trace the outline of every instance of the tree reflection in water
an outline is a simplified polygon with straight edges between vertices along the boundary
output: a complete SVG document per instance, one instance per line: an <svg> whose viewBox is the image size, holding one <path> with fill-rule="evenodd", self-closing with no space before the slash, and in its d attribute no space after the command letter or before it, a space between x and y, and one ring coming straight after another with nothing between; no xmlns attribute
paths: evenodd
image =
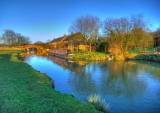
<svg viewBox="0 0 160 113"><path fill-rule="evenodd" d="M82 94L88 93L86 94L90 93L94 93L96 92L95 87L95 83L92 79L92 75L89 68L90 66L90 62L82 61L74 61L66 59L53 56L49 56L50 59L53 59L53 62L61 66L65 69L69 69L70 71L70 73L68 81L71 86L79 93L84 93Z"/></svg>
<svg viewBox="0 0 160 113"><path fill-rule="evenodd" d="M52 59L54 59L54 62L60 65L65 69L69 69L70 70L70 74L68 80L68 82L73 89L81 95L88 95L98 93L105 95L120 96L128 97L129 98L133 98L139 96L139 97L143 96L143 94L146 88L147 83L146 83L145 79L143 79L141 75L142 71L148 72L151 73L157 77L159 77L158 73L160 73L159 67L156 69L154 66L150 71L150 65L145 65L140 63L136 63L132 61L104 61L91 63L83 61L72 61L60 58L54 57L52 55ZM153 72L156 71L156 74Z"/></svg>
<svg viewBox="0 0 160 113"><path fill-rule="evenodd" d="M103 94L109 94L113 96L122 96L120 95L127 97L131 97L129 98L136 96L142 96L144 91L145 91L146 85L146 83L144 79L138 79L140 78L136 76L139 76L139 69L138 71L139 66L137 64L136 66L134 62L129 62L115 61L117 62L111 61L113 62L108 62L108 67L107 65L106 67L106 63L100 63L102 71L106 70L108 71L106 73L102 73L101 78L101 90ZM107 69L105 68L107 67Z"/></svg>
<svg viewBox="0 0 160 113"><path fill-rule="evenodd" d="M112 108L110 112L113 113L121 113L121 111L128 113L131 111L139 113L146 112L150 112L159 113L160 109L160 102L156 100L160 99L160 65L156 63L153 63L141 61L133 62L135 61L100 61L96 62L76 61L57 57L49 56L49 59L45 57L38 57L34 58L32 57L28 58L27 62L38 70L47 73L55 82L55 89L64 93L72 94L76 97L82 100L87 97L91 94L98 94L105 98L111 105Z"/></svg>
<svg viewBox="0 0 160 113"><path fill-rule="evenodd" d="M138 73L139 73L137 69L138 67L132 62L106 62L101 62L97 63L91 63L84 66L81 72L81 73L76 74L74 73L69 76L69 83L77 92L82 93L84 94L82 95L87 95L97 93L108 95L116 96L123 95L127 97L132 97L137 94L142 95L146 87L146 84L144 80L137 77L134 77L138 75ZM96 68L100 69L100 73L96 73ZM93 76L96 76L95 79L93 79ZM95 75L98 74L100 75ZM98 79L99 77L99 81Z"/></svg>

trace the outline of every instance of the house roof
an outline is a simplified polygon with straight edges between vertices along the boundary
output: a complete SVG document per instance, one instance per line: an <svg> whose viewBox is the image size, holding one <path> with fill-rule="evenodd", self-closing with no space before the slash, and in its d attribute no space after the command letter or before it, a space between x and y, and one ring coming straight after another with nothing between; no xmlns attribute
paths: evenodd
<svg viewBox="0 0 160 113"><path fill-rule="evenodd" d="M67 35L60 37L52 40L50 43L53 43L61 41L65 39L68 35Z"/></svg>
<svg viewBox="0 0 160 113"><path fill-rule="evenodd" d="M74 39L76 40L80 40L85 39L81 33L79 31L78 33L74 33L70 35L65 35L63 36L52 40L50 43L53 43L58 42L63 40L66 41Z"/></svg>
<svg viewBox="0 0 160 113"><path fill-rule="evenodd" d="M78 32L79 33L75 33L70 35L63 40L66 41L74 39L81 40L85 38L83 37L82 33Z"/></svg>

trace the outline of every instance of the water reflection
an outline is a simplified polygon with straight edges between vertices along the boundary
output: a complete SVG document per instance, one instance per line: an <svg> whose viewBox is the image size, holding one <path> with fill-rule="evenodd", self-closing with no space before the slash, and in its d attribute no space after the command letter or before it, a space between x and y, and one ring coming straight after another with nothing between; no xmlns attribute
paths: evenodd
<svg viewBox="0 0 160 113"><path fill-rule="evenodd" d="M133 62L113 62L115 61L107 63L110 66L107 66L106 67L106 63L103 63L103 62L98 65L102 66L100 68L103 72L105 69L108 71L106 73L102 73L101 78L101 89L104 94L110 94L115 96L119 96L122 95L128 97L139 96L137 95L142 96L146 88L146 83L144 79L140 79L139 76L139 70L136 69L138 69L138 65L137 65ZM108 70L105 68L107 67L108 69Z"/></svg>
<svg viewBox="0 0 160 113"><path fill-rule="evenodd" d="M34 56L32 55L39 56L47 56L49 54L44 50L30 50L32 51L22 52L21 55L24 56Z"/></svg>
<svg viewBox="0 0 160 113"><path fill-rule="evenodd" d="M160 109L160 101L158 101L160 97L160 65L155 63L141 62L142 61L136 62L130 61L126 62L122 61L103 61L97 62L75 61L71 60L57 57L53 56L45 57L37 57L28 57L25 61L38 70L47 73L55 82L55 89L64 93L73 94L78 98L84 101L88 95L96 93L104 97L110 104L112 108L110 112L113 113L121 113L122 111L128 113L134 112L135 113L141 113L150 112L159 113Z"/></svg>
<svg viewBox="0 0 160 113"><path fill-rule="evenodd" d="M92 74L90 70L90 64L87 64L89 65L83 67L83 69L79 74L78 72L78 76L76 73L72 73L71 71L69 78L68 77L68 82L73 89L80 94L87 96L90 94L96 93L96 82L93 78Z"/></svg>
<svg viewBox="0 0 160 113"><path fill-rule="evenodd" d="M146 88L146 81L137 77L139 72L136 69L139 67L133 62L98 62L96 63L92 63L85 66L83 68L79 74L77 75L74 73L70 73L70 75L68 81L68 82L72 88L73 87L76 91L77 92L81 94L88 95L95 93L99 93L104 95L121 96L121 95L127 97L142 96ZM97 70L98 67L98 72Z"/></svg>
<svg viewBox="0 0 160 113"><path fill-rule="evenodd" d="M68 69L72 72L74 72L78 74L84 70L82 69L84 69L86 64L88 64L88 62L82 61L75 61L63 58L52 56L48 56L49 59L52 59L53 62L61 66L62 67L64 68L62 69Z"/></svg>

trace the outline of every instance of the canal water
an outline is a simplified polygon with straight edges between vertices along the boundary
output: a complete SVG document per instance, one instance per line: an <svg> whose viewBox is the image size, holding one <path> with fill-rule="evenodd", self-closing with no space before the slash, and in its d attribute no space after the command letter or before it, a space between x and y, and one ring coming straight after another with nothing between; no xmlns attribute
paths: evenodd
<svg viewBox="0 0 160 113"><path fill-rule="evenodd" d="M160 113L160 64L151 62L140 61L134 62L136 61L100 61L96 62L76 61L68 60L57 57L51 56L47 57L43 56L29 56L25 58L25 62L32 66L35 69L43 73L47 73L48 76L54 80L55 84L55 90L62 92L62 93L73 94L74 96L82 101L86 101L87 97L92 94L97 94L101 96L107 101L111 107L109 113Z"/></svg>

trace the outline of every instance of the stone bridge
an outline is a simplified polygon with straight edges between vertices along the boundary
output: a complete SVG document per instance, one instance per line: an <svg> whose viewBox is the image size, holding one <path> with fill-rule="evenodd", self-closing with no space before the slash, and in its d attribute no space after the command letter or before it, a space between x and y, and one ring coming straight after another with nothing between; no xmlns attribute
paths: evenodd
<svg viewBox="0 0 160 113"><path fill-rule="evenodd" d="M28 51L33 48L38 50L42 50L44 48L42 46L38 45L24 45L23 48L27 51Z"/></svg>

